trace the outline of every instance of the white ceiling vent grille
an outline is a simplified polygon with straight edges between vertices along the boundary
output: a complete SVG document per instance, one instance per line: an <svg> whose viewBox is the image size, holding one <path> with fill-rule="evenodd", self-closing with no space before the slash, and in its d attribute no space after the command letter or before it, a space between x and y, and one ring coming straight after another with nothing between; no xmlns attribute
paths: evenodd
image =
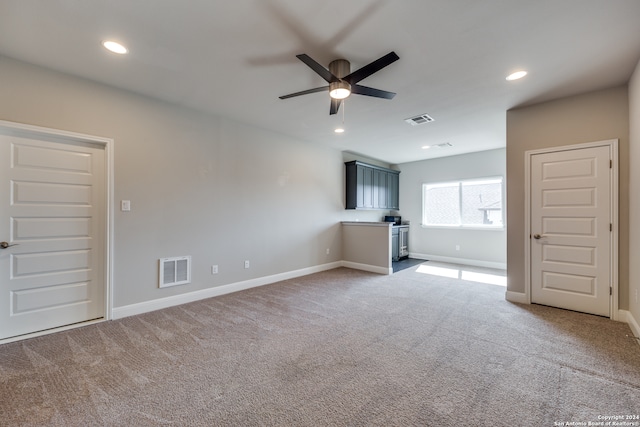
<svg viewBox="0 0 640 427"><path fill-rule="evenodd" d="M160 288L186 284L191 282L191 256L182 256L184 257L164 258L159 260L159 286Z"/></svg>
<svg viewBox="0 0 640 427"><path fill-rule="evenodd" d="M418 116L405 119L405 121L413 126L415 126L435 121L432 117L427 114L423 114Z"/></svg>

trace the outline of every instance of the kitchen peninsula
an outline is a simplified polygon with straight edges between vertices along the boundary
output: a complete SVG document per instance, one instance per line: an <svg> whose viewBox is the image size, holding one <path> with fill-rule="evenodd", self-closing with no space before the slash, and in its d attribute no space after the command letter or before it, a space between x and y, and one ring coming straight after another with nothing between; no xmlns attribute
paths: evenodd
<svg viewBox="0 0 640 427"><path fill-rule="evenodd" d="M346 267L388 275L393 274L392 261L392 235L393 223L387 222L360 222L344 221L342 224L342 232L343 258Z"/></svg>

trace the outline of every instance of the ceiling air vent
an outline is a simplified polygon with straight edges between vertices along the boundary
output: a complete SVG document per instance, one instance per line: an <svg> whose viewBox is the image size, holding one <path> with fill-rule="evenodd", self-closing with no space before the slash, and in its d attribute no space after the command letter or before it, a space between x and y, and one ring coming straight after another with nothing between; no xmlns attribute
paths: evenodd
<svg viewBox="0 0 640 427"><path fill-rule="evenodd" d="M418 116L410 118L405 119L405 121L413 126L421 125L422 124L432 122L435 120L427 114L423 114Z"/></svg>
<svg viewBox="0 0 640 427"><path fill-rule="evenodd" d="M159 260L159 287L161 288L173 286L190 283L191 275L191 256L182 256L184 257L164 258Z"/></svg>
<svg viewBox="0 0 640 427"><path fill-rule="evenodd" d="M433 147L437 148L446 148L451 147L454 145L446 141L446 143L444 143L438 144Z"/></svg>

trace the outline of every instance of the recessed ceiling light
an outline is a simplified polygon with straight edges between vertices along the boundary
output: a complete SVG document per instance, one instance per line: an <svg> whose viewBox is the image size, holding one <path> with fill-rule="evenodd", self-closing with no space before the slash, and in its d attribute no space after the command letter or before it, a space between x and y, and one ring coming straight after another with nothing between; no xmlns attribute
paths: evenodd
<svg viewBox="0 0 640 427"><path fill-rule="evenodd" d="M522 71L517 71L511 74L506 77L506 80L511 81L520 79L527 75L527 71L521 70Z"/></svg>
<svg viewBox="0 0 640 427"><path fill-rule="evenodd" d="M432 147L428 145L423 146L420 148L424 149L428 149Z"/></svg>
<svg viewBox="0 0 640 427"><path fill-rule="evenodd" d="M127 48L120 44L116 42L107 40L108 41L103 41L102 45L108 50L115 53L120 54L125 54L128 52Z"/></svg>
<svg viewBox="0 0 640 427"><path fill-rule="evenodd" d="M337 128L333 131L336 133L344 133L345 131L345 129L343 128Z"/></svg>

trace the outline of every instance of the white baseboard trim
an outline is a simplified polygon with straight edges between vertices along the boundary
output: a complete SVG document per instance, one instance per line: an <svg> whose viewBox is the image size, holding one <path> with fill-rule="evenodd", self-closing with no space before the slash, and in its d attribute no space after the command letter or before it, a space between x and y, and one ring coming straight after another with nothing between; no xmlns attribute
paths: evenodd
<svg viewBox="0 0 640 427"><path fill-rule="evenodd" d="M341 266L343 267L366 271L384 275L389 275L393 274L393 268L385 268L383 267L346 261L342 261Z"/></svg>
<svg viewBox="0 0 640 427"><path fill-rule="evenodd" d="M31 333L8 338L0 340L0 345L9 343L28 339L51 334L53 333L65 331L79 328L99 323L106 321L106 319L102 318L85 322L72 324L50 329L48 329Z"/></svg>
<svg viewBox="0 0 640 427"><path fill-rule="evenodd" d="M465 265L506 270L506 263L495 262L461 258L449 257L425 254L415 253L410 253L409 256L411 258L424 259L424 260L444 262L448 263Z"/></svg>
<svg viewBox="0 0 640 427"><path fill-rule="evenodd" d="M624 322L628 324L632 332L635 337L640 337L640 326L637 319L636 320L630 311L624 310L618 310L619 315L618 316L618 321ZM640 346L640 340L636 339L636 341Z"/></svg>
<svg viewBox="0 0 640 427"><path fill-rule="evenodd" d="M340 267L345 263L339 261L320 265L253 279L182 294L129 305L120 307L113 308L112 319L118 319L192 302L270 284Z"/></svg>
<svg viewBox="0 0 640 427"><path fill-rule="evenodd" d="M530 304L525 293L516 292L510 291L506 291L505 295L505 299L510 302L524 304Z"/></svg>

